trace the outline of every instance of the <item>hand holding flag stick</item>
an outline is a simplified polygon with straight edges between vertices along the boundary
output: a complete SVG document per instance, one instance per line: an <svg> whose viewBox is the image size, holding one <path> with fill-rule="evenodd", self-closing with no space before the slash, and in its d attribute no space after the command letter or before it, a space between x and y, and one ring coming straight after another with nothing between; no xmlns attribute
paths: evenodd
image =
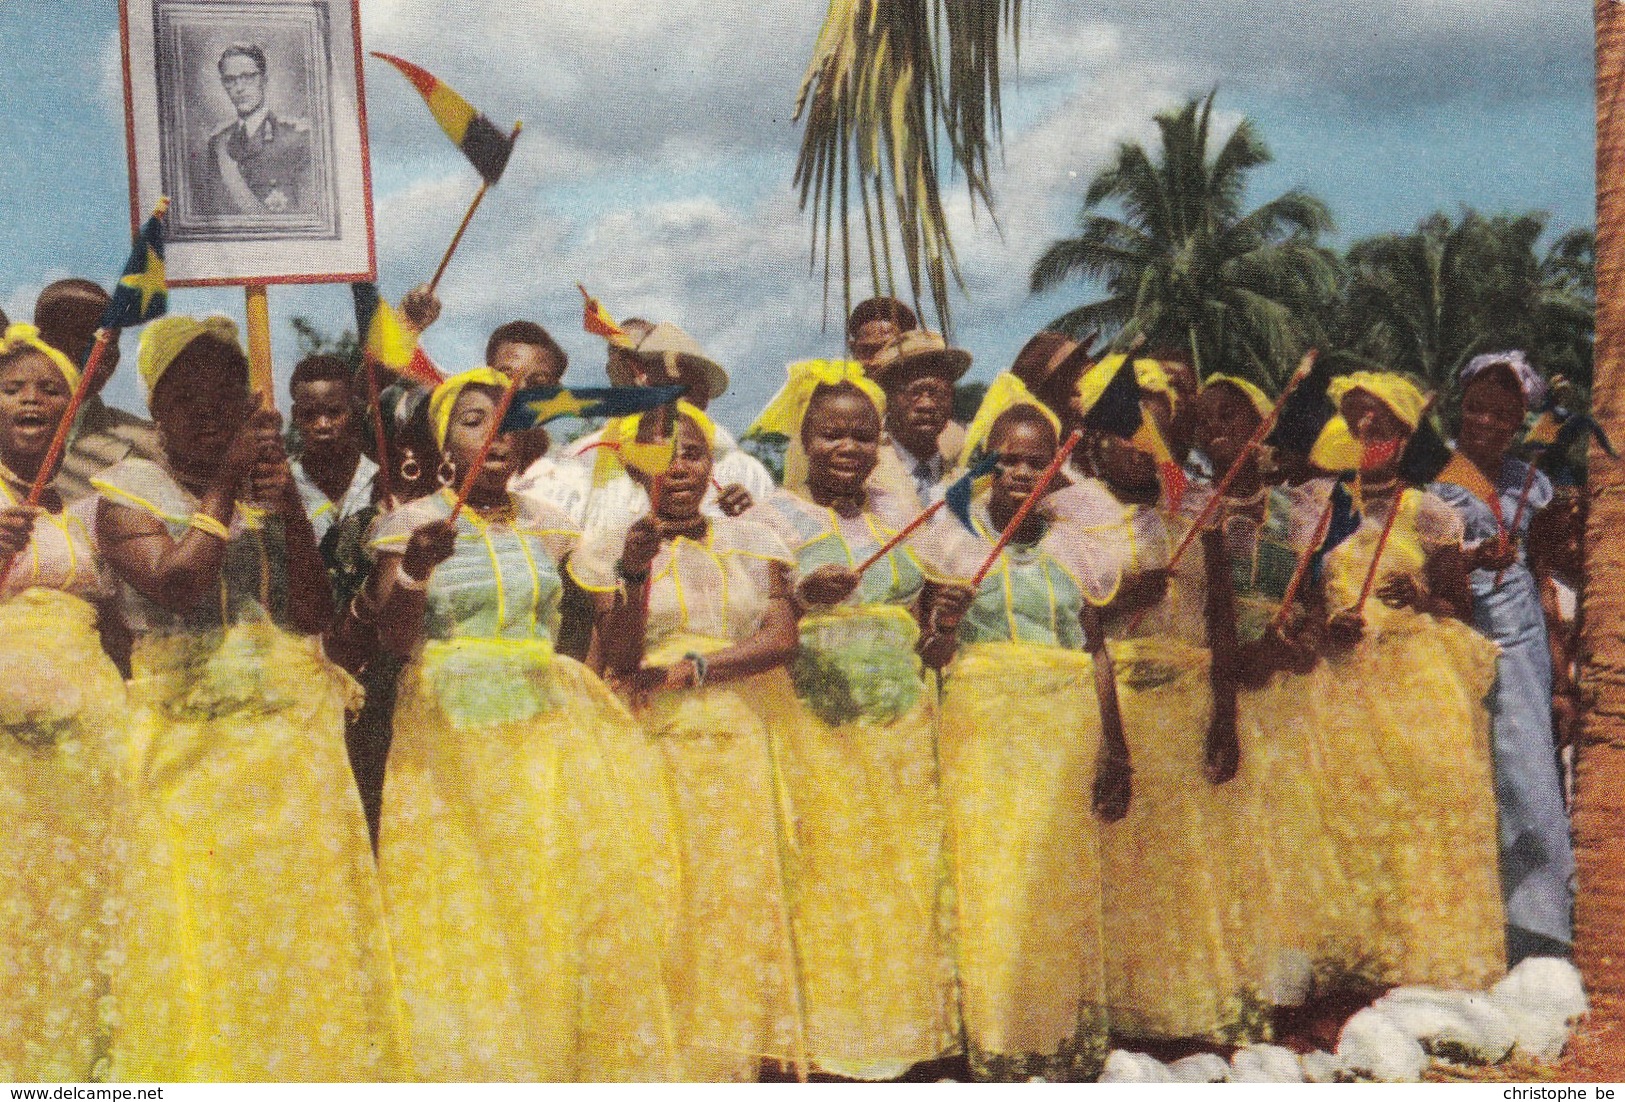
<svg viewBox="0 0 1625 1102"><path fill-rule="evenodd" d="M1029 495L1021 504L1005 527L991 552L973 578L970 589L977 590L1023 523L1044 496L1045 492L1082 438L1082 430L1073 430L1042 474Z"/></svg>

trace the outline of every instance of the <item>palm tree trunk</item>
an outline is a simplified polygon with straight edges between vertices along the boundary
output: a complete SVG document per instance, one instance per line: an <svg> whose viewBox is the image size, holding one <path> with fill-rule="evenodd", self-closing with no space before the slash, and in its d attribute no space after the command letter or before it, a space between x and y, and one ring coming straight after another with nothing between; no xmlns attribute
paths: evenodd
<svg viewBox="0 0 1625 1102"><path fill-rule="evenodd" d="M1592 1013L1571 1047L1568 1070L1577 1077L1610 1081L1625 1080L1625 629L1625 540L1617 535L1625 524L1625 472L1620 464L1603 461L1594 447L1590 468L1583 682L1592 695L1579 748L1573 823L1579 879L1576 920L1576 959L1591 997ZM1597 91L1597 334L1593 401L1595 414L1613 436L1625 435L1625 100L1625 8L1615 0L1595 0Z"/></svg>

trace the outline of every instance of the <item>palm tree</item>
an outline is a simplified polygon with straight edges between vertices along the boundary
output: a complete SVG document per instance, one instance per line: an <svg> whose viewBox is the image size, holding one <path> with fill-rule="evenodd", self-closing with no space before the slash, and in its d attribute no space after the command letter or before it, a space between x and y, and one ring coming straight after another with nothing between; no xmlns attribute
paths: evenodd
<svg viewBox="0 0 1625 1102"><path fill-rule="evenodd" d="M1620 464L1592 463L1588 477L1590 505L1588 525L1583 684L1592 695L1579 750L1573 822L1579 878L1576 906L1576 961L1584 976L1592 1007L1591 1019L1572 1045L1569 1070L1573 1078L1615 1081L1625 1078L1625 1046L1619 1039L1625 1024L1625 629L1625 539L1625 471ZM1593 412L1615 438L1625 432L1625 236L1625 108L1618 91L1625 86L1625 10L1611 0L1594 0L1597 41L1598 224L1596 281L1597 303L1597 358L1592 390Z"/></svg>
<svg viewBox="0 0 1625 1102"><path fill-rule="evenodd" d="M832 0L798 96L794 119L806 122L795 178L803 211L811 207L814 260L822 238L826 306L838 236L844 305L850 308L853 252L848 215L854 199L862 211L870 277L876 294L894 294L893 242L902 256L916 308L927 290L942 327L950 323L949 276L962 285L940 191L945 170L962 173L973 204L993 213L988 150L1001 133L1001 44L1006 34L1018 36L1022 0Z"/></svg>
<svg viewBox="0 0 1625 1102"><path fill-rule="evenodd" d="M1090 181L1079 223L1080 235L1052 243L1031 269L1031 290L1040 293L1079 276L1103 282L1108 296L1063 313L1051 326L1079 337L1098 329L1122 344L1142 335L1154 344L1188 348L1202 374L1222 370L1247 375L1264 384L1279 384L1303 351L1306 336L1301 319L1315 314L1336 294L1336 259L1316 241L1333 223L1322 201L1296 188L1245 213L1242 206L1248 171L1272 160L1253 124L1244 119L1211 159L1209 153L1213 94L1156 117L1162 140L1160 164L1137 142L1120 145L1114 162ZM1121 217L1100 211L1108 202L1117 204Z"/></svg>
<svg viewBox="0 0 1625 1102"><path fill-rule="evenodd" d="M1543 256L1536 247L1548 224L1545 213L1486 216L1469 209L1456 222L1441 212L1423 219L1412 233L1379 235L1354 244L1346 255L1347 287L1336 326L1338 347L1351 358L1417 376L1452 398L1458 371L1475 354L1507 347L1525 348L1548 373L1563 374L1582 387L1589 385L1595 302L1594 241L1588 230L1565 234Z"/></svg>

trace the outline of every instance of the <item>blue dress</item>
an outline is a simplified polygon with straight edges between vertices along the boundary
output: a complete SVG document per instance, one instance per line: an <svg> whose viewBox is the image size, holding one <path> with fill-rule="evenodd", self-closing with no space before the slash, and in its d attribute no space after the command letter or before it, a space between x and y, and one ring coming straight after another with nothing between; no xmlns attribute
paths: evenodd
<svg viewBox="0 0 1625 1102"><path fill-rule="evenodd" d="M1537 471L1515 536L1519 541L1518 559L1495 585L1495 571L1478 570L1471 573L1475 626L1501 648L1491 700L1502 879L1508 926L1566 943L1572 940L1572 879L1575 868L1568 823L1554 756L1550 712L1552 675L1547 633L1535 578L1527 567L1524 541L1532 515L1552 501L1551 481ZM1492 507L1461 486L1441 482L1431 488L1462 515L1467 546L1496 537L1500 525ZM1529 465L1507 456L1496 482L1502 518L1512 524Z"/></svg>

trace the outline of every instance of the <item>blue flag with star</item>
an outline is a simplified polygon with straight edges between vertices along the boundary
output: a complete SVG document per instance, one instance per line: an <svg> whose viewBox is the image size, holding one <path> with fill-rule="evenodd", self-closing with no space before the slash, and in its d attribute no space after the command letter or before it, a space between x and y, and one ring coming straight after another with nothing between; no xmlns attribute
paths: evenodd
<svg viewBox="0 0 1625 1102"><path fill-rule="evenodd" d="M997 466L1000 456L995 452L988 452L981 455L945 492L947 507L966 529L975 534L976 530L970 514L971 503L978 488L978 482L991 474Z"/></svg>
<svg viewBox="0 0 1625 1102"><path fill-rule="evenodd" d="M112 298L99 323L100 328L114 330L134 327L164 315L167 309L167 286L164 259L163 213L159 211L150 216L136 236L130 257L114 290Z"/></svg>
<svg viewBox="0 0 1625 1102"><path fill-rule="evenodd" d="M501 426L502 433L524 431L561 417L589 418L626 416L649 411L676 401L686 392L683 386L645 387L571 388L556 386L538 386L517 390Z"/></svg>

